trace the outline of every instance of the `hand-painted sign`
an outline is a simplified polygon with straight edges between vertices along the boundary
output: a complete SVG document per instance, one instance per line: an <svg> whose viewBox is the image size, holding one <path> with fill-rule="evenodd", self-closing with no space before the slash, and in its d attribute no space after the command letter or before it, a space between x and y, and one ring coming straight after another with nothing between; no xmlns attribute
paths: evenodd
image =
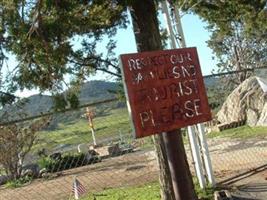
<svg viewBox="0 0 267 200"><path fill-rule="evenodd" d="M202 122L211 120L211 113L209 107L198 58L196 48L179 49L129 54L120 55L122 66L122 70L127 98L129 113L130 111L135 131L135 136L137 138L168 131Z"/></svg>

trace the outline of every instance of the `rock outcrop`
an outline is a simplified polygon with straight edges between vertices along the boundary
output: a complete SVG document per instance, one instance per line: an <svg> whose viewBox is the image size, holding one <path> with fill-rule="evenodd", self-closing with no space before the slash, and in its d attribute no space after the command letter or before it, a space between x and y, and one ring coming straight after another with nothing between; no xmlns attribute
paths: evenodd
<svg viewBox="0 0 267 200"><path fill-rule="evenodd" d="M251 77L246 80L241 84L228 96L221 109L216 116L220 123L225 124L246 120L247 124L251 126L261 125L262 126L267 126L267 102L266 95L262 89L256 77Z"/></svg>
<svg viewBox="0 0 267 200"><path fill-rule="evenodd" d="M267 126L267 103L265 103L265 104L259 119L257 123L258 126Z"/></svg>

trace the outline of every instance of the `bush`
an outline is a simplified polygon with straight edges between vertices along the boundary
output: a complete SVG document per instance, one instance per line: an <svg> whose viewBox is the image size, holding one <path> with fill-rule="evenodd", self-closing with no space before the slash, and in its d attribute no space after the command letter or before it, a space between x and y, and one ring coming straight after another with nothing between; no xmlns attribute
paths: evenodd
<svg viewBox="0 0 267 200"><path fill-rule="evenodd" d="M204 189L201 188L198 181L196 177L193 177L193 181L195 186L195 190L198 196L199 200L212 200L214 198L213 195L213 194L215 190L211 185L206 186Z"/></svg>
<svg viewBox="0 0 267 200"><path fill-rule="evenodd" d="M74 155L69 154L65 155L59 160L54 160L50 158L46 157L39 160L39 166L42 168L46 168L48 172L58 172L60 171L78 167L90 164L99 162L101 161L100 157L96 156L95 156L90 159L88 159L86 154L82 153L77 153L79 154L72 154Z"/></svg>
<svg viewBox="0 0 267 200"><path fill-rule="evenodd" d="M44 169L48 169L48 168L56 163L56 161L48 157L42 157L42 158L38 160L38 164L40 168L41 169L46 168Z"/></svg>
<svg viewBox="0 0 267 200"><path fill-rule="evenodd" d="M8 181L6 184L6 187L11 188L15 188L20 187L27 183L30 183L32 181L32 177L30 176L23 176L25 177L21 177L17 179Z"/></svg>

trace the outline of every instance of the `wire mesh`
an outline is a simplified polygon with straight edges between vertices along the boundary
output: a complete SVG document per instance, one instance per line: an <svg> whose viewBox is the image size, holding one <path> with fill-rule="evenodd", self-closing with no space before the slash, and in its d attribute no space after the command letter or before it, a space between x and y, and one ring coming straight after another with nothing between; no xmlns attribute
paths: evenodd
<svg viewBox="0 0 267 200"><path fill-rule="evenodd" d="M61 113L48 114L51 116L49 126L37 132L32 148L23 160L22 178L15 182L7 182L5 170L0 170L0 199L6 200L13 199L74 199L73 184L76 178L85 189L85 194L80 193L86 199L111 199L112 194L115 198L132 199L142 199L143 192L142 188L149 188L146 199L160 199L160 193L158 183L159 172L152 137L134 140L126 104L117 100L113 100L102 103L93 103L76 110L71 110ZM206 135L216 182L221 182L249 170L254 169L267 163L267 128L256 124L248 126L248 117L248 111L250 104L255 111L257 105L257 112L261 113L267 100L261 97L260 88L256 85L250 84L242 89L245 97L255 103L236 98L228 99L231 93L242 90L230 80L236 80L237 74L225 74L221 77L209 76L205 82L214 120L205 124ZM232 105L233 110L225 109L224 114L229 119L235 114L239 106L243 113L239 113L240 117L236 120L222 122L218 120L218 114L226 102ZM194 162L191 155L189 144L185 136L185 145L190 166L194 175ZM36 119L28 118L29 123ZM252 92L252 86L257 89ZM185 128L182 132L186 135ZM17 124L22 123L17 120ZM256 116L258 120L260 116Z"/></svg>
<svg viewBox="0 0 267 200"><path fill-rule="evenodd" d="M262 69L260 70L241 71L236 73L224 74L216 77L212 76L206 79L207 92L209 96L209 102L212 108L213 117L213 121L205 124L207 133L206 134L215 176L217 182L224 182L247 171L252 170L267 164L267 126L266 110L264 110L264 106L266 107L267 103L264 91L258 80L267 69Z"/></svg>
<svg viewBox="0 0 267 200"><path fill-rule="evenodd" d="M158 179L158 169L156 161L156 156L153 150L153 142L151 138L147 138L139 140L134 140L132 130L130 126L129 117L125 104L118 101L113 101L109 103L99 104L73 111L53 114L49 124L46 128L38 132L33 146L31 150L24 159L23 166L29 171L33 169L29 166L37 165L38 175L29 182L23 183L18 183L17 188L12 187L8 183L2 186L0 190L0 199L12 199L16 198L25 199L74 199L73 184L74 178L77 178L86 189L86 194L93 197L87 197L93 199L95 195L102 195L101 192L115 188L120 188L119 191L123 194L124 188L136 187L144 185L157 183ZM88 120L88 109L94 113ZM158 187L156 192L159 194Z"/></svg>

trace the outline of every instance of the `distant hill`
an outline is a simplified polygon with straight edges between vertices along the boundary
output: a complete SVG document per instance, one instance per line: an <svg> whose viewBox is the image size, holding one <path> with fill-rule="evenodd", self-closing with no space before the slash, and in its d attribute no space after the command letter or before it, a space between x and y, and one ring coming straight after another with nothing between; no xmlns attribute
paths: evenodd
<svg viewBox="0 0 267 200"><path fill-rule="evenodd" d="M109 99L114 97L114 94L113 94L108 91L112 90L116 90L118 87L118 83L113 82L99 81L92 81L85 83L81 88L79 99L81 104L91 102L98 101L106 99Z"/></svg>
<svg viewBox="0 0 267 200"><path fill-rule="evenodd" d="M25 117L34 116L49 112L49 111L53 110L53 100L51 96L38 94L39 95L33 95L27 98L22 99L19 105L19 109L18 106L10 105L3 108L5 109L0 110L0 120L7 120L7 121L24 118ZM119 84L114 82L100 81L90 81L82 85L79 96L80 103L81 105L94 102L101 101L106 99L110 99L115 97L115 95L109 91L114 91L119 88ZM80 117L84 112L84 108L80 111L76 112L60 113L55 115L50 125L54 127L59 123L64 123L72 121ZM205 78L204 83L205 81L206 88L208 88L218 84L219 78L209 77L211 78ZM112 105L100 105L103 107L100 109L98 105L98 111L101 112ZM9 120L8 118L1 119L4 112L8 112L10 116ZM117 103L119 104L113 103L112 107L124 106L124 103ZM18 113L23 113L23 116L22 116Z"/></svg>
<svg viewBox="0 0 267 200"><path fill-rule="evenodd" d="M219 84L220 80L220 78L218 77L204 77L204 83L206 88L210 88L215 86L215 85Z"/></svg>
<svg viewBox="0 0 267 200"><path fill-rule="evenodd" d="M53 108L53 100L51 96L38 94L39 95L33 95L27 98L22 99L20 102L15 105L9 105L3 108L0 112L0 119L4 112L8 112L11 117L12 119L14 119L12 120L23 117L19 115L19 113L23 113L23 115L28 116L33 116L42 114L52 110ZM90 103L107 99L111 99L112 98L116 96L108 91L112 90L116 90L118 87L118 83L113 82L99 81L89 81L84 84L81 88L79 96L80 104Z"/></svg>

